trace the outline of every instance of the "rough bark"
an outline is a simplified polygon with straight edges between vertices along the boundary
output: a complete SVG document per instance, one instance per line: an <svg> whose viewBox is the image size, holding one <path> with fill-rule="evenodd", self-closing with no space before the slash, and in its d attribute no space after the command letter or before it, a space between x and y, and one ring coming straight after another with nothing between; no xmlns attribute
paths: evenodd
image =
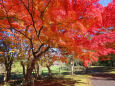
<svg viewBox="0 0 115 86"><path fill-rule="evenodd" d="M32 65L28 67L27 70L26 74L25 75L25 81L27 81L27 82L32 80L33 77L32 74L35 64L35 59L33 59L31 64Z"/></svg>
<svg viewBox="0 0 115 86"><path fill-rule="evenodd" d="M8 82L10 80L11 76L11 65L9 66L8 64L6 67L6 73L5 78L5 82Z"/></svg>

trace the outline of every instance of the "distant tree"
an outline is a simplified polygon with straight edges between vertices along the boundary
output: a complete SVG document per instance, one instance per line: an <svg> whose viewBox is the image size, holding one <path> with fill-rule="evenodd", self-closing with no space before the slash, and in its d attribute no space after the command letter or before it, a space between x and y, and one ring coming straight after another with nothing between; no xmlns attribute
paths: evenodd
<svg viewBox="0 0 115 86"><path fill-rule="evenodd" d="M6 82L10 80L11 74L11 70L13 62L16 57L16 53L17 55L15 48L14 50L15 45L10 41L8 39L4 39L0 41L0 52L2 52L2 54L0 54L0 63L3 63L5 66L6 74L4 78Z"/></svg>

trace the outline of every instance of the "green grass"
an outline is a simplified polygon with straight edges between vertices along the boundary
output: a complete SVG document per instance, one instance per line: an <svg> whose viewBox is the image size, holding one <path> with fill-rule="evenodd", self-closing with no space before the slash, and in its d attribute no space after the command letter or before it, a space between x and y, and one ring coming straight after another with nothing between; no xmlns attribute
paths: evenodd
<svg viewBox="0 0 115 86"><path fill-rule="evenodd" d="M12 71L10 72L12 72L15 73L13 72L18 73L22 73L23 71L22 67L20 63L21 62L14 62L12 66Z"/></svg>
<svg viewBox="0 0 115 86"><path fill-rule="evenodd" d="M71 72L68 70L64 70L59 67L61 66L56 66L58 65L54 66L51 66L50 68L53 74L59 73L62 72L60 73ZM42 70L43 73L48 73L48 69L45 67L43 67Z"/></svg>
<svg viewBox="0 0 115 86"><path fill-rule="evenodd" d="M91 86L90 80L88 79L92 76L88 75L84 75L86 74L80 75L72 75L74 76L70 75L71 72L72 71L65 70L61 70L61 74L64 78L68 78L76 81L75 85L73 86ZM59 70L60 66L53 66L51 67L52 73L59 73ZM47 68L43 68L43 72L45 73L49 73L48 72ZM62 75L66 72L70 73L69 74L69 75ZM56 76L59 77L61 76Z"/></svg>
<svg viewBox="0 0 115 86"><path fill-rule="evenodd" d="M114 74L115 74L115 67L113 67L109 73Z"/></svg>
<svg viewBox="0 0 115 86"><path fill-rule="evenodd" d="M77 83L75 83L75 86L91 86L90 80L88 79L92 76L86 75L76 75L72 76L70 75L66 75L65 78L70 78L77 81Z"/></svg>

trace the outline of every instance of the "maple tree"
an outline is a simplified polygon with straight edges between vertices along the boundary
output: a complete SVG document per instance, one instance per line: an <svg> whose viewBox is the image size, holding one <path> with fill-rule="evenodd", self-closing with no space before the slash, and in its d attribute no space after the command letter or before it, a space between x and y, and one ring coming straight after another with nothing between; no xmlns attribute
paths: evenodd
<svg viewBox="0 0 115 86"><path fill-rule="evenodd" d="M97 2L100 0L14 0L0 0L0 27L1 29L14 35L15 36L11 37L11 38L13 42L15 38L22 38L29 42L31 50L32 53L34 58L32 59L31 66L28 70L27 75L27 80L32 78L30 76L33 70L36 61L40 59L40 56L44 53L51 47L59 48L61 50L62 54L61 61L67 59L63 56L66 54L74 54L74 57L77 58L81 59L81 61L83 61L85 66L87 66L93 62L98 60L99 55L106 55L110 53L115 53L114 47L113 45L115 41L115 11L115 2L114 0L109 3L107 7L103 7L102 5ZM108 45L110 42L111 46L107 47L107 43ZM67 53L64 52L66 51Z"/></svg>

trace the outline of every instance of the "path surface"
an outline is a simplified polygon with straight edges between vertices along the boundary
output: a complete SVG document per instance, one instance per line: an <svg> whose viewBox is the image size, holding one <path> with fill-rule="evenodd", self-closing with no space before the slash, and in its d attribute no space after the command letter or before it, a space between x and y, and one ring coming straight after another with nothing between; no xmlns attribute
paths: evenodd
<svg viewBox="0 0 115 86"><path fill-rule="evenodd" d="M92 73L93 78L92 76L91 81L92 86L115 86L115 74L110 74L99 69L95 69L97 70L93 70L93 75Z"/></svg>
<svg viewBox="0 0 115 86"><path fill-rule="evenodd" d="M91 81L93 86L115 86L115 75L105 74L97 74L93 75L93 76Z"/></svg>

